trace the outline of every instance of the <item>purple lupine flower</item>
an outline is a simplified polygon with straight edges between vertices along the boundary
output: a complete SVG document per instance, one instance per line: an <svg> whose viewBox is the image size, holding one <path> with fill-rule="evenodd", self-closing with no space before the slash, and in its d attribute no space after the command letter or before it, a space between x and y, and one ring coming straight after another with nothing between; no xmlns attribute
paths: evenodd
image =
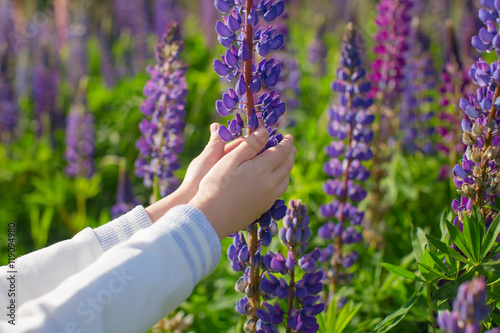
<svg viewBox="0 0 500 333"><path fill-rule="evenodd" d="M298 97L300 93L300 88L299 84L300 76L300 72L297 61L295 51L289 47L286 47L290 40L289 31L289 16L285 11L280 17L273 22L273 26L279 34L282 34L285 42L282 48L275 53L275 60L281 64L281 73L280 78L274 89L281 92L281 96L287 101L287 113L285 122L280 123L281 126L285 125L293 125L294 121L289 111L296 109L299 105ZM286 7L291 0L283 0Z"/></svg>
<svg viewBox="0 0 500 333"><path fill-rule="evenodd" d="M58 111L57 102L59 91L60 82L59 63L59 55L52 46L51 35L53 30L51 26L47 25L40 28L40 35L38 39L33 39L34 45L35 63L35 67L33 71L33 95L35 115L38 125L37 132L38 136L51 134L51 130L50 126L58 121Z"/></svg>
<svg viewBox="0 0 500 333"><path fill-rule="evenodd" d="M148 20L146 12L146 2L139 0L130 0L126 1L120 0L114 0L114 24L116 31L116 35L120 34L124 28L129 29L131 38L133 43L132 55L126 61L127 68L126 71L131 74L141 71L146 61L148 50L147 44L148 26Z"/></svg>
<svg viewBox="0 0 500 333"><path fill-rule="evenodd" d="M154 0L153 5L153 18L154 30L160 39L164 32L165 27L169 21L173 21L182 22L181 18L181 14L179 6L179 2L176 0ZM208 1L201 1L204 3L209 3L211 8L213 8L213 4Z"/></svg>
<svg viewBox="0 0 500 333"><path fill-rule="evenodd" d="M405 67L403 101L400 108L399 119L400 128L404 134L402 145L404 150L411 153L418 151L428 155L434 152L433 136L435 129L429 124L435 114L430 109L433 99L429 92L434 88L435 84L433 62L429 53L424 49L424 45L418 39L418 31L417 27L412 27L410 38L412 41Z"/></svg>
<svg viewBox="0 0 500 333"><path fill-rule="evenodd" d="M453 165L457 159L457 156L461 156L465 151L466 146L461 142L461 133L455 129L459 128L462 116L458 106L458 101L462 98L466 96L466 88L470 81L467 74L463 69L463 63L460 54L460 50L450 20L447 20L447 59L440 74L440 81L439 92L441 96L439 102L442 110L438 116L441 121L441 126L437 127L437 132L439 140L436 145L436 149L440 152L449 157ZM444 165L440 173L440 178L448 178L450 173L451 167L448 165Z"/></svg>
<svg viewBox="0 0 500 333"><path fill-rule="evenodd" d="M125 163L121 161L118 177L118 186L116 200L116 204L112 206L111 211L111 215L113 219L114 219L128 212L140 203L134 195L131 182L130 182L128 173L125 167Z"/></svg>
<svg viewBox="0 0 500 333"><path fill-rule="evenodd" d="M474 48L470 47L471 40L477 33L483 25L483 22L479 19L477 14L479 10L474 0L466 0L463 10L463 15L458 33L463 54L465 54L468 59L473 61L477 59L477 53Z"/></svg>
<svg viewBox="0 0 500 333"><path fill-rule="evenodd" d="M14 23L11 18L13 15L13 11L12 4L7 1L5 2L0 2L0 142L10 140L18 121L18 104L13 85L14 81L14 74L11 69L14 58L13 50L8 38L8 34L14 29Z"/></svg>
<svg viewBox="0 0 500 333"><path fill-rule="evenodd" d="M488 318L490 309L486 304L486 298L487 294L486 285L486 280L482 277L478 276L469 281L462 283L458 290L457 296L453 302L452 312L447 310L439 313L437 320L439 327L446 333L477 333L481 332L481 322ZM488 333L500 333L499 327L485 332Z"/></svg>
<svg viewBox="0 0 500 333"><path fill-rule="evenodd" d="M167 26L163 39L157 46L156 58L157 64L146 69L151 77L144 88L145 99L140 107L141 112L145 115L139 126L142 135L136 144L140 154L135 163L136 168L135 174L139 177L144 179L144 185L149 188L153 188L152 202L173 192L179 186L179 181L172 172L180 168L178 156L183 147L183 135L187 89L185 78L187 67L180 58L183 47L178 24L172 21Z"/></svg>
<svg viewBox="0 0 500 333"><path fill-rule="evenodd" d="M463 214L468 212L473 204L481 210L488 226L496 214L485 206L493 205L495 201L495 194L500 192L500 186L496 186L500 181L496 176L498 171L495 159L500 157L500 152L497 147L500 142L500 137L497 130L497 124L500 120L496 115L497 99L500 94L500 72L498 68L499 62L494 62L490 65L481 59L470 68L469 75L472 81L482 87L477 89L476 95L469 93L467 98L462 98L459 104L466 116L462 121L462 141L468 147L463 155L462 161L453 168L455 185L459 194L466 198L467 204L458 206L456 198L452 206L458 209L454 210L458 215L455 220L455 224L463 218Z"/></svg>
<svg viewBox="0 0 500 333"><path fill-rule="evenodd" d="M374 50L376 58L372 64L373 73L370 77L370 80L375 83L372 87L372 93L382 92L384 95L384 99L392 99L402 92L404 88L403 84L405 59L409 49L409 44L408 37L410 32L411 20L410 11L413 6L413 0L381 0L377 6L377 17L375 22L379 30L375 35L374 38L376 44Z"/></svg>
<svg viewBox="0 0 500 333"><path fill-rule="evenodd" d="M227 79L234 84L234 88L230 88L215 105L218 113L224 117L234 113L234 119L228 121L228 126L220 126L219 135L223 141L227 142L251 132L259 126L259 121L265 125L270 134L268 143L264 149L275 146L283 139L283 135L273 128L284 113L286 108L279 95L272 89L279 81L281 70L281 64L269 56L270 52L280 49L285 42L284 36L271 26L266 27L267 23L272 22L284 12L284 2L275 0L254 2L253 0L215 0L215 7L224 15L222 21L218 21L215 28L219 41L227 50L221 58L214 61L213 68L218 75ZM246 296L238 302L236 310L250 318L243 327L248 332L255 332L258 320L257 311L261 302L261 292L259 288L263 279L260 273L262 261L261 247L270 245L272 237L278 233L276 221L285 215L286 209L283 200L278 200L269 211L265 213L247 228L248 242L244 233L233 234L233 244L227 252L233 269L245 272L246 287L241 281L236 289L245 292ZM254 56L256 52L262 60L257 63ZM264 87L270 88L271 91L261 92ZM260 28L256 28L260 21Z"/></svg>
<svg viewBox="0 0 500 333"><path fill-rule="evenodd" d="M495 61L490 64L480 58L469 70L469 78L479 87L475 94L469 93L467 98L462 98L458 104L466 116L461 122L462 132L462 141L467 147L461 162L453 167L454 181L457 187L457 193L462 196L460 202L455 199L452 203L452 207L457 215L454 221L455 226L462 223L464 214L469 214L473 204L479 209L485 219L487 228L498 213L488 207L494 206L496 193L500 193L500 185L499 169L496 161L500 156L498 126L500 120L496 113L500 105L498 97L500 96L500 61ZM483 7L479 12L479 17L489 27L492 23L489 19L492 14L492 1L482 1ZM477 44L477 40L471 44L479 50L483 50ZM480 30L480 35L484 34L484 30Z"/></svg>
<svg viewBox="0 0 500 333"><path fill-rule="evenodd" d="M212 47L214 46L216 40L215 36L216 32L213 28L213 23L217 20L218 16L218 12L214 5L213 1L201 1L200 8L200 18L201 28L203 29L203 33L209 46Z"/></svg>
<svg viewBox="0 0 500 333"><path fill-rule="evenodd" d="M500 46L500 37L498 33L498 22L500 11L500 5L494 0L481 0L482 8L479 9L478 17L483 22L484 26L480 28L478 33L471 38L471 44L478 52L482 53L487 51L490 52L494 50L499 54Z"/></svg>
<svg viewBox="0 0 500 333"><path fill-rule="evenodd" d="M286 214L283 220L283 226L279 232L280 241L287 249L286 259L281 253L270 252L263 257L263 269L268 272L261 281L260 286L264 299L268 300L276 298L288 300L288 307L284 310L280 308L279 303L275 301L274 306L268 302L264 302L264 308L256 310L259 319L256 324L257 333L272 332L278 332L278 326L282 325L287 328L287 332L318 332L319 326L315 317L324 310L325 305L319 301L318 293L322 291L323 285L321 281L323 277L323 272L318 270L317 262L320 258L320 251L316 247L312 252L305 254L311 234L309 226L310 221L304 204L299 200L290 200ZM300 280L296 281L296 266L300 267L305 273ZM275 276L276 272L283 276L280 280ZM284 279L288 275L288 282Z"/></svg>
<svg viewBox="0 0 500 333"><path fill-rule="evenodd" d="M339 94L339 100L329 111L330 120L328 128L329 135L336 140L326 147L326 152L330 159L324 166L324 171L330 178L323 184L323 189L327 195L335 197L332 201L322 206L319 212L326 218L334 218L336 223L331 221L319 228L318 233L321 238L333 242L333 246L330 251L322 251L322 259L325 261L331 258L332 271L327 273L328 283L335 287L344 276L341 272L342 267L349 268L357 258L357 253L353 251L345 251L344 245L358 243L362 240L359 228L365 214L357 209L356 203L365 198L366 192L361 185L370 175L363 162L369 160L373 155L369 145L373 138L373 133L370 128L375 118L368 110L373 101L365 96L370 90L370 84L366 79L366 73L362 65L357 44L357 36L352 23L348 23L344 37L340 65L337 71L337 79L332 84L332 89Z"/></svg>
<svg viewBox="0 0 500 333"><path fill-rule="evenodd" d="M113 61L113 57L111 51L112 46L108 34L105 30L101 24L97 32L97 36L101 53L101 72L105 79L106 85L109 87L113 87L117 80L117 73Z"/></svg>
<svg viewBox="0 0 500 333"><path fill-rule="evenodd" d="M70 52L70 56L68 60L68 82L71 87L78 87L78 84L83 76L87 75L87 44L89 28L88 16L86 12L82 7L79 10L75 11L74 16L70 25L69 37L68 40Z"/></svg>
<svg viewBox="0 0 500 333"><path fill-rule="evenodd" d="M86 91L87 81L84 77L80 82L76 100L71 108L67 118L66 133L66 144L65 157L67 164L65 171L68 176L73 177L81 176L88 178L92 177L95 171L94 162L94 118L92 114L87 111L86 100Z"/></svg>
<svg viewBox="0 0 500 333"><path fill-rule="evenodd" d="M308 52L311 63L317 65L317 72L318 76L324 76L326 72L326 59L328 51L326 46L323 40L323 36L325 32L326 25L324 21L317 30L315 38L312 42L309 47L309 52Z"/></svg>

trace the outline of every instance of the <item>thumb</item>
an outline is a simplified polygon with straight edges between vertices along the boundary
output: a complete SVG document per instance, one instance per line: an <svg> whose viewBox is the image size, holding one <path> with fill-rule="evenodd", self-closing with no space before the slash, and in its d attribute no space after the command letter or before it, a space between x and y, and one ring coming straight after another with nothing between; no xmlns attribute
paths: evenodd
<svg viewBox="0 0 500 333"><path fill-rule="evenodd" d="M256 156L265 146L269 138L269 133L267 129L262 125L253 132L237 147L231 152L227 155L231 155L235 162L240 164Z"/></svg>
<svg viewBox="0 0 500 333"><path fill-rule="evenodd" d="M223 155L224 149L225 144L224 143L220 138L218 134L218 130L220 126L218 123L214 123L210 125L210 130L211 134L210 139L202 154L204 155L207 154L217 156L220 158Z"/></svg>

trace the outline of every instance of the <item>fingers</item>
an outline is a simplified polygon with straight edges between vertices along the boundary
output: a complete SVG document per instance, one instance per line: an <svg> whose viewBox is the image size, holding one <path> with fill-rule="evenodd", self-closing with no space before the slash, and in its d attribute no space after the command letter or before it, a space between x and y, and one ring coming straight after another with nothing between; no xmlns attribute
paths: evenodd
<svg viewBox="0 0 500 333"><path fill-rule="evenodd" d="M287 176L275 189L274 196L275 194L275 198L278 198L282 196L286 191L288 187L289 183L289 177Z"/></svg>
<svg viewBox="0 0 500 333"><path fill-rule="evenodd" d="M273 170L279 166L285 161L286 161L289 156L294 148L293 143L293 138L288 134L277 146L270 148L258 157L259 161L265 165L270 167L271 170Z"/></svg>
<svg viewBox="0 0 500 333"><path fill-rule="evenodd" d="M296 148L294 147L293 147L291 152L288 156L286 160L272 171L271 175L277 179L282 179L288 176L293 168L295 159L296 152Z"/></svg>
<svg viewBox="0 0 500 333"><path fill-rule="evenodd" d="M232 151L244 141L244 139L243 138L239 138L225 145L224 149L224 153L223 154L225 155L231 152Z"/></svg>
<svg viewBox="0 0 500 333"><path fill-rule="evenodd" d="M208 154L210 156L215 156L222 157L222 156L224 152L224 148L225 144L224 143L220 138L218 134L218 128L221 126L217 123L214 123L210 125L210 130L211 134L210 139L207 145L202 153L202 155Z"/></svg>
<svg viewBox="0 0 500 333"><path fill-rule="evenodd" d="M268 130L262 126L253 132L242 142L230 153L231 154L226 155L232 159L232 163L236 163L238 165L256 156L265 146L268 140L269 136Z"/></svg>

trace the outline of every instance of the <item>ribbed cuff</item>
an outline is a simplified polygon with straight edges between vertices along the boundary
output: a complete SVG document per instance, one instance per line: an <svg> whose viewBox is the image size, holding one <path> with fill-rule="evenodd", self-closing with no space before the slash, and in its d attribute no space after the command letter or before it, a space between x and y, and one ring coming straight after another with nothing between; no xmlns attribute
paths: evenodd
<svg viewBox="0 0 500 333"><path fill-rule="evenodd" d="M187 205L180 205L171 209L153 225L153 228L159 228L170 234L181 250L187 262L192 274L194 285L213 271L220 262L222 250L220 241L215 231L204 215L197 209Z"/></svg>
<svg viewBox="0 0 500 333"><path fill-rule="evenodd" d="M152 222L144 208L139 205L129 212L108 223L93 230L104 252L124 241L128 240L134 233L144 228L151 226Z"/></svg>

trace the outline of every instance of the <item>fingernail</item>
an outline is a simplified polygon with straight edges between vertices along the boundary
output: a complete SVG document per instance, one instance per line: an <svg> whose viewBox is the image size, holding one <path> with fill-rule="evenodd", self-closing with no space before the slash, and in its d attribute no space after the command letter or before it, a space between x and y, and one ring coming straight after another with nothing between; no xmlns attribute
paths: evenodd
<svg viewBox="0 0 500 333"><path fill-rule="evenodd" d="M218 129L219 125L218 123L212 123L210 126L210 132L213 134Z"/></svg>

